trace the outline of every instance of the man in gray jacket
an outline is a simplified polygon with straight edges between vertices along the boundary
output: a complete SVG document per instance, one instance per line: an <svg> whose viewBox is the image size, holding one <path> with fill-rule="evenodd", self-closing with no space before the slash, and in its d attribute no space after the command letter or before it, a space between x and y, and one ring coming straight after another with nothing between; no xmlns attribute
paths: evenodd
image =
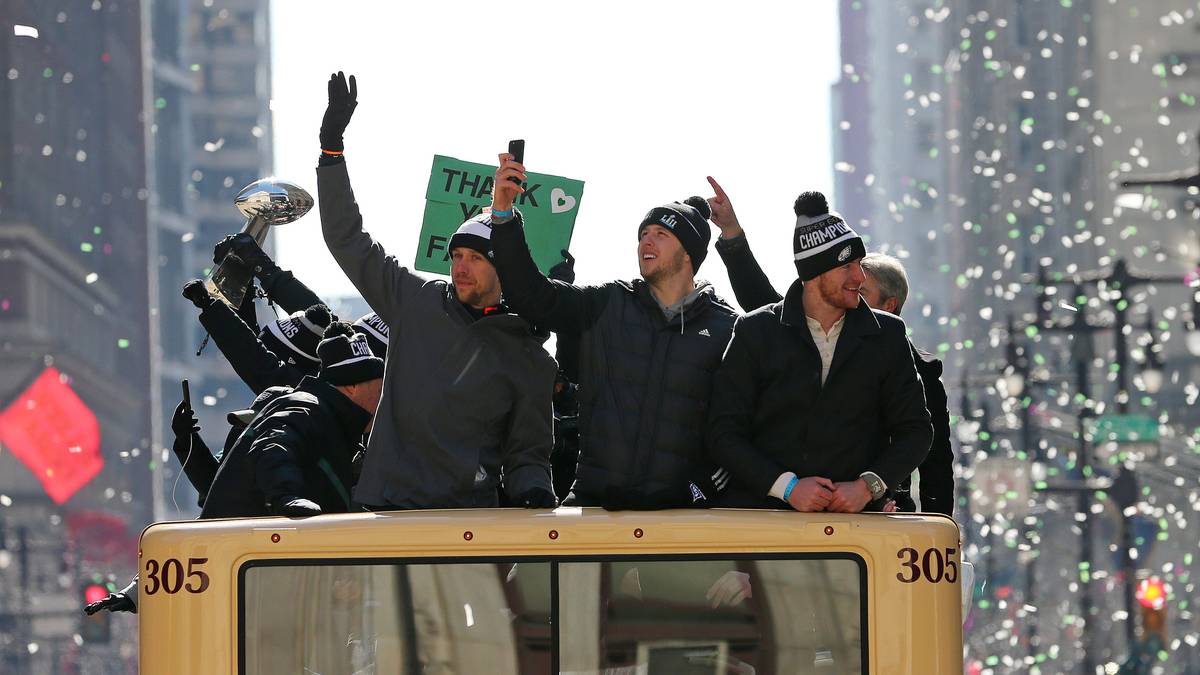
<svg viewBox="0 0 1200 675"><path fill-rule="evenodd" d="M529 508L552 508L557 504L551 486L549 458L553 444L551 395L557 367L527 322L506 309L492 257L489 227L485 215L465 222L450 240L452 283L422 276L403 267L363 230L361 214L353 195L344 159L342 135L356 104L356 82L337 73L329 81L329 104L321 127L322 152L317 171L321 223L325 241L334 258L390 331L382 396L354 499L371 509L496 507L501 479L509 499Z"/></svg>

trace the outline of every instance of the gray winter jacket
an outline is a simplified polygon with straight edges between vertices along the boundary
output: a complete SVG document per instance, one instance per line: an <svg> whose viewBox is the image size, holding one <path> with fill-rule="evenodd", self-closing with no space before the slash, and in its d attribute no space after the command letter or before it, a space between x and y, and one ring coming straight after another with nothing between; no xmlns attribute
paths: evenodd
<svg viewBox="0 0 1200 675"><path fill-rule="evenodd" d="M317 168L321 227L330 252L373 310L389 325L390 335L382 397L369 441L363 471L354 492L354 501L368 506L390 508L442 508L495 506L502 471L507 494L515 500L532 487L551 490L549 458L553 443L551 399L556 366L526 321L513 314L486 315L476 321L455 297L453 286L445 280L425 278L407 269L363 231L361 215L353 194L344 162Z"/></svg>

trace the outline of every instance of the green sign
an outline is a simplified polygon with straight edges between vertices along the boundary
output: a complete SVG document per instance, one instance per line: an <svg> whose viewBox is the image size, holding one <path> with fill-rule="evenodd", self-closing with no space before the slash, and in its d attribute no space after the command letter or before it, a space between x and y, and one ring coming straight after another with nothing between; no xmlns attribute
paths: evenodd
<svg viewBox="0 0 1200 675"><path fill-rule="evenodd" d="M1096 419L1093 440L1097 443L1105 442L1128 443L1151 441L1156 441L1159 436L1158 431L1159 425L1156 419L1145 415L1103 415Z"/></svg>
<svg viewBox="0 0 1200 675"><path fill-rule="evenodd" d="M418 270L448 275L450 271L449 239L459 226L491 204L495 166L468 162L435 154L426 195L426 204L414 267ZM524 192L518 196L515 205L523 215L526 238L534 260L543 274L562 259L560 252L569 246L584 187L583 181L545 174L528 173Z"/></svg>

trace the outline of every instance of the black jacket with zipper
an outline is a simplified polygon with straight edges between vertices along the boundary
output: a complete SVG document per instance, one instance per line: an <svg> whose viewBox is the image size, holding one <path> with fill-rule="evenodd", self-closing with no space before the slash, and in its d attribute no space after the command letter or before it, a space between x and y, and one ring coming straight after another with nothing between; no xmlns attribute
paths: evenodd
<svg viewBox="0 0 1200 675"><path fill-rule="evenodd" d="M519 215L511 221L493 223L492 241L505 298L515 310L544 329L579 335L579 458L573 493L579 505L602 505L614 508L659 508L690 506L699 501L689 489L689 482L713 491L712 476L718 471L704 449L704 430L716 368L731 334L736 312L703 283L689 305L669 322L644 280L580 287L545 278L538 270L529 253ZM703 494L705 502L715 495Z"/></svg>

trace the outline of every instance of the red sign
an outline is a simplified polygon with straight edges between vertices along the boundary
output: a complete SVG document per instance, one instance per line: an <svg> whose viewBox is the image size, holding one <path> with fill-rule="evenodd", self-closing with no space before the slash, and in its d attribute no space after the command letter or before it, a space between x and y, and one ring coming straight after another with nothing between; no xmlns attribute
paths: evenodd
<svg viewBox="0 0 1200 675"><path fill-rule="evenodd" d="M100 472L104 463L100 451L100 430L97 418L66 382L67 378L55 368L49 366L16 400L0 413L0 442L36 476L49 496L58 504L62 504Z"/></svg>

